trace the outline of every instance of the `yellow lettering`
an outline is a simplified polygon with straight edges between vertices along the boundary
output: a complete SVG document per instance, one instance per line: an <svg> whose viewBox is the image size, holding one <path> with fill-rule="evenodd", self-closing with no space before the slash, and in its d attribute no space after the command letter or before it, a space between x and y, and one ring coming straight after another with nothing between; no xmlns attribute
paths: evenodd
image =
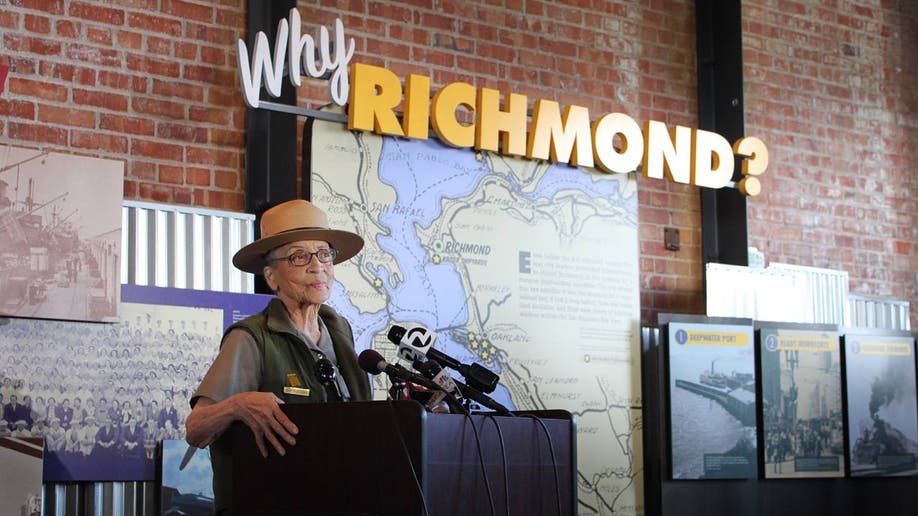
<svg viewBox="0 0 918 516"><path fill-rule="evenodd" d="M639 125L630 117L621 113L612 113L602 116L593 126L593 151L597 168L604 171L614 173L627 173L634 172L642 160L644 152L644 139ZM622 145L620 150L615 150L614 139L617 134Z"/></svg>
<svg viewBox="0 0 918 516"><path fill-rule="evenodd" d="M394 110L402 100L402 89L398 77L393 73L383 68L354 62L351 67L352 82L348 101L349 105L348 128L352 130L372 131L377 133L398 136L404 136Z"/></svg>
<svg viewBox="0 0 918 516"><path fill-rule="evenodd" d="M666 175L671 181L690 185L691 151L692 132L688 127L677 126L668 132L665 124L657 121L647 121L644 128L646 146L643 161L642 172L646 177L660 179Z"/></svg>
<svg viewBox="0 0 918 516"><path fill-rule="evenodd" d="M472 147L475 142L475 123L465 124L460 123L456 116L457 107L462 106L469 110L474 110L476 96L475 89L467 83L451 83L439 90L433 98L431 120L435 134L444 142L455 147Z"/></svg>
<svg viewBox="0 0 918 516"><path fill-rule="evenodd" d="M745 137L736 141L732 149L736 155L746 158L742 162L741 172L745 177L738 182L738 188L743 195L752 196L758 195L761 191L761 184L756 176L763 175L768 166L768 152L764 143L759 139L755 137Z"/></svg>
<svg viewBox="0 0 918 516"><path fill-rule="evenodd" d="M430 78L425 76L412 74L407 77L405 88L405 111L402 125L405 137L426 140L429 134L429 118Z"/></svg>
<svg viewBox="0 0 918 516"><path fill-rule="evenodd" d="M527 96L510 93L505 98L505 111L500 110L500 95L498 90L483 88L478 93L476 129L476 149L498 152L498 138L500 134L501 154L524 156L526 151L527 107Z"/></svg>
<svg viewBox="0 0 918 516"><path fill-rule="evenodd" d="M727 140L718 134L709 131L697 130L693 132L691 179L691 184L698 186L718 189L723 187L732 179L734 167L732 148Z"/></svg>
<svg viewBox="0 0 918 516"><path fill-rule="evenodd" d="M571 165L593 167L592 143L590 137L590 122L588 109L578 106L568 106L561 115L558 102L539 99L535 103L532 118L531 130L526 154L528 158L549 159L554 162L570 163Z"/></svg>

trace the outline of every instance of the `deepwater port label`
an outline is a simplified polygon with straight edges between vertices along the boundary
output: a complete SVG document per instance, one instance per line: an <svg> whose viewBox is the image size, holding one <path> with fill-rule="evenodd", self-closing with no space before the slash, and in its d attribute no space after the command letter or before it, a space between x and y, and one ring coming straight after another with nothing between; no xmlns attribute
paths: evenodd
<svg viewBox="0 0 918 516"><path fill-rule="evenodd" d="M680 329L675 332L675 339L678 344L683 345L703 345L726 346L747 346L749 343L749 336L747 332L733 331L723 331Z"/></svg>
<svg viewBox="0 0 918 516"><path fill-rule="evenodd" d="M823 352L834 350L838 339L828 337L815 337L811 335L802 335L798 336L788 335L769 335L765 341L765 348L771 352L787 350Z"/></svg>
<svg viewBox="0 0 918 516"><path fill-rule="evenodd" d="M850 340L850 350L857 354L866 355L901 356L908 356L912 355L913 349L913 345L911 341L897 340L881 341L874 338L870 340Z"/></svg>

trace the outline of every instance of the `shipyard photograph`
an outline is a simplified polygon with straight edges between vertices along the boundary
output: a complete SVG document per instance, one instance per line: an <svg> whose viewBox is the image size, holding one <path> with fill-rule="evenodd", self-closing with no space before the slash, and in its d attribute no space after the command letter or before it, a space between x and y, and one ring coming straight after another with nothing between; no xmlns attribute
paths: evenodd
<svg viewBox="0 0 918 516"><path fill-rule="evenodd" d="M669 333L670 403L672 474L673 479L738 478L754 478L757 473L755 381L755 361L751 327L671 323Z"/></svg>
<svg viewBox="0 0 918 516"><path fill-rule="evenodd" d="M120 284L121 213L123 162L60 154L7 146L0 148L0 315L33 318L91 321L117 321Z"/></svg>

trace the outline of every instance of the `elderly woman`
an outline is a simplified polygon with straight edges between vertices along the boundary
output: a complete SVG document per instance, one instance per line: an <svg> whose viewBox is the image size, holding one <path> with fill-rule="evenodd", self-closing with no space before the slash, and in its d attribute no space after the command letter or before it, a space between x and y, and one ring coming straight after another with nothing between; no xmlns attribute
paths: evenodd
<svg viewBox="0 0 918 516"><path fill-rule="evenodd" d="M267 457L270 445L279 455L285 455L285 444L294 445L298 427L280 410L280 404L323 402L336 389L344 400L370 400L369 380L358 365L350 325L331 308L323 305L329 298L334 281L334 265L353 257L363 246L363 239L354 233L330 229L324 212L304 199L284 202L264 212L261 221L261 238L238 251L232 263L243 271L262 275L276 296L261 313L234 324L224 334L219 354L191 399L192 411L186 422L186 441L199 448L210 445L214 477L215 508L218 514L228 514L231 507L231 443L228 436L220 437L234 421L242 421L251 429L262 455ZM315 375L316 361L323 357L339 368L337 388L327 390Z"/></svg>

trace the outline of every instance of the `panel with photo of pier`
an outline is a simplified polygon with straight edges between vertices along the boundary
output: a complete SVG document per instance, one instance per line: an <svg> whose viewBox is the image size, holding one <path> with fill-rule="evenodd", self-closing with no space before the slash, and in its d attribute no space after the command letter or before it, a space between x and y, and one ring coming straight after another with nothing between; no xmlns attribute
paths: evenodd
<svg viewBox="0 0 918 516"><path fill-rule="evenodd" d="M668 328L668 343L671 461L672 479L755 478L758 473L756 429L755 363L752 326L670 322Z"/></svg>
<svg viewBox="0 0 918 516"><path fill-rule="evenodd" d="M852 476L913 476L918 474L918 406L916 402L916 381L914 343L912 336L892 336L847 334L844 338L850 468Z"/></svg>
<svg viewBox="0 0 918 516"><path fill-rule="evenodd" d="M814 477L844 477L844 443L842 409L840 358L838 331L814 328L808 329L794 328L779 324L769 325L763 324L760 329L762 400L765 478Z"/></svg>

